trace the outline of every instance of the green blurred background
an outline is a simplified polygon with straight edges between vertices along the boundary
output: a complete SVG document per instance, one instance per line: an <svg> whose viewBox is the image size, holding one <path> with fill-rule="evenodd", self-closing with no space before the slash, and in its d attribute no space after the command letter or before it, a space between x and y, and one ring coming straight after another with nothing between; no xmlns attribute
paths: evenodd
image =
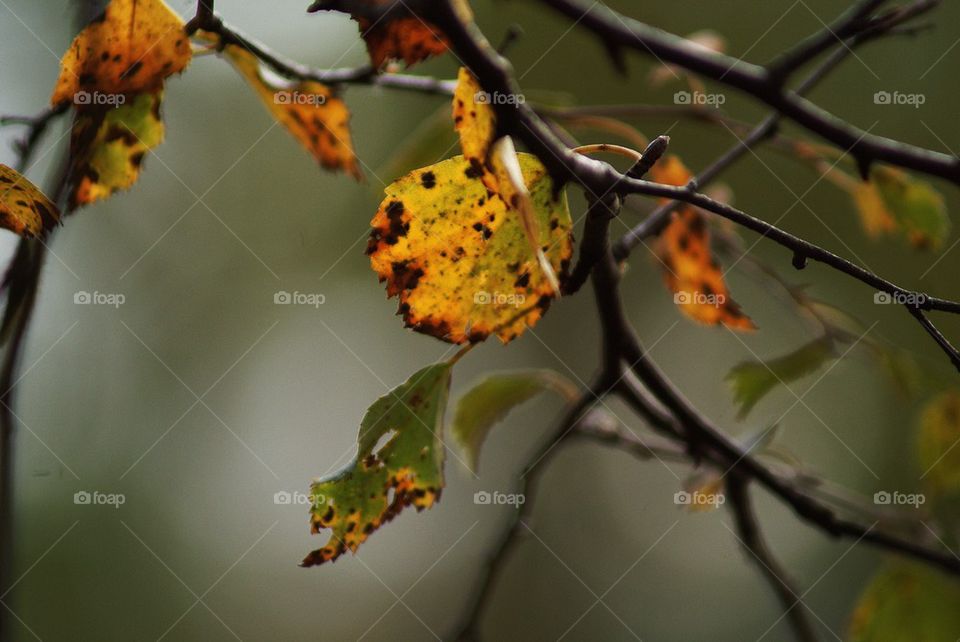
<svg viewBox="0 0 960 642"><path fill-rule="evenodd" d="M72 216L55 236L17 392L16 501L17 583L4 599L22 623L14 623L17 640L317 640L448 640L464 613L480 572L512 509L473 504L476 490L511 492L529 453L559 417L559 401L544 397L510 416L486 444L478 480L450 456L442 502L424 514L405 513L335 565L303 570L296 563L324 539L310 535L305 507L274 504L277 491L307 491L309 480L345 463L366 406L446 351L446 345L404 329L362 252L383 185L416 166L435 162L454 138L429 133L426 155L400 154L431 115L446 112L446 99L365 87L347 89L356 148L368 178L364 185L322 171L281 128L223 59L198 57L183 76L168 81L164 111L168 135L133 190ZM482 629L486 640L574 640L786 640L790 632L767 585L737 546L728 510L691 516L673 504L673 495L690 471L579 443L564 446L553 460L537 496L532 530L502 575ZM903 399L863 351L855 350L804 396L819 374L792 386L803 402L781 388L740 423L723 376L739 360L780 355L813 337L776 294L739 268L729 274L732 292L761 330L739 338L681 319L651 257L637 250L624 285L628 312L654 358L696 405L736 435L745 436L782 417L779 441L819 473L869 495L881 488L915 489L920 471L914 460L916 404ZM937 28L917 39L888 40L863 48L811 95L819 104L869 130L943 151L960 148L956 119L959 5L948 3L933 14ZM921 279L936 258L898 242L866 240L847 196L795 162L763 149L723 176L741 209L781 225L906 285L958 299L960 252L950 252ZM677 85L649 88L650 58L629 55L629 79L615 74L595 40L530 1L474 2L479 23L494 43L516 22L525 30L509 52L528 98L580 104L671 104ZM843 637L849 610L884 556L868 546L833 540L804 525L778 502L759 492L759 512L772 546L806 595L823 638ZM623 2L611 6L677 34L712 28L727 38L729 52L761 63L832 18L847 4L824 0ZM58 59L75 34L69 0L4 0L1 7L0 114L31 114L45 106L58 71ZM456 366L454 398L486 370L541 366L586 382L597 365L598 332L589 290L555 305L536 328L508 347L490 342ZM319 67L361 65L367 58L354 23L341 14L304 15L305 3L219 0L216 9L228 22L294 59ZM788 253L763 240L751 250L791 280L876 326L870 335L905 347L943 387L955 384L947 361L902 309L873 305L869 289L816 265L795 274ZM634 122L648 136L669 131L672 149L698 170L735 141L724 128L664 117ZM66 131L62 124L45 139L31 180L48 179ZM273 305L277 290L323 293L321 308ZM123 507L74 505L73 494L83 490L125 494ZM874 105L879 90L925 93L923 107ZM73 305L74 292L124 293L121 308ZM733 92L725 92L728 112L753 122L765 111ZM447 56L418 66L415 73L453 78L457 65ZM1 161L12 165L15 129L4 128ZM635 431L645 430L626 410L610 405ZM195 3L176 0L170 6L189 18ZM944 318L945 334L960 338L960 323ZM604 602L568 629L614 583ZM957 190L941 186L953 211ZM8 234L1 239L6 254L16 245ZM581 213L583 198L572 192L571 203Z"/></svg>

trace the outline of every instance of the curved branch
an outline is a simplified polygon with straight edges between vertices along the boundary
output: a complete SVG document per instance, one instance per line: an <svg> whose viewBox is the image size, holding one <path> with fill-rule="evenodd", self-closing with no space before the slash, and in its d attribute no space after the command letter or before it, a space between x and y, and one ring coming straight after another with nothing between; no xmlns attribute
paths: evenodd
<svg viewBox="0 0 960 642"><path fill-rule="evenodd" d="M543 4L576 21L578 25L591 31L608 47L636 50L665 62L675 64L705 77L739 90L777 110L781 114L814 134L851 153L864 169L876 160L946 179L960 186L960 158L869 133L846 122L782 86L782 80L766 68L725 55L706 51L677 36L653 28L636 20L619 14L600 4L595 4L588 8L575 0L539 0ZM812 47L807 53L817 53L820 47ZM937 3L931 0L923 4L931 6Z"/></svg>

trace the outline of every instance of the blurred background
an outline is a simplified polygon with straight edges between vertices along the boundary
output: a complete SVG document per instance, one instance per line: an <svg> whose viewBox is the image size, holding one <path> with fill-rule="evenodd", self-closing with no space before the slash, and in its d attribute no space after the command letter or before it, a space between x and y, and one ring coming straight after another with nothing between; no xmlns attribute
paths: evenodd
<svg viewBox="0 0 960 642"><path fill-rule="evenodd" d="M16 584L2 599L16 615L17 640L315 640L449 640L468 605L488 552L506 526L511 507L474 505L478 490L513 492L524 461L560 417L560 401L546 396L511 414L486 443L477 479L449 456L442 502L425 513L405 512L352 555L323 568L299 569L300 558L326 540L309 534L306 505L275 505L275 492L307 492L310 480L344 464L352 454L360 418L374 400L444 353L448 345L405 330L363 255L368 226L386 184L407 171L456 153L445 98L358 86L345 91L366 183L324 172L272 118L225 61L208 55L168 82L164 110L167 135L133 189L71 216L53 241L16 393ZM502 575L481 630L487 640L786 640L792 636L768 587L736 543L728 510L690 515L672 502L689 470L577 442L555 455L537 493L532 529ZM624 286L629 315L655 360L700 409L741 438L780 420L778 441L819 474L862 492L918 488L919 468L914 460L916 403L902 397L864 351L854 350L820 379L817 373L786 389L774 391L741 423L723 375L738 361L782 354L813 338L809 327L751 274L735 267L728 277L733 295L761 329L739 337L682 319L649 252L635 251ZM959 5L947 2L933 14L936 28L915 39L890 39L864 47L811 95L817 103L863 128L944 152L960 148L956 119ZM866 240L848 196L790 158L762 149L723 176L740 208L860 262L905 285L957 299L960 251L925 255L896 240ZM478 22L495 44L514 22L525 30L509 52L527 99L556 104L672 103L679 85L648 86L651 59L630 54L628 79L614 73L597 41L530 1L474 1ZM849 610L884 556L866 545L828 539L764 493L756 492L760 518L774 550L798 582L825 638L843 637ZM834 18L845 4L826 0L639 3L622 0L609 5L676 34L712 29L725 36L730 53L761 63ZM46 106L62 55L75 34L69 0L5 0L1 4L0 114L33 114ZM557 303L534 329L507 347L489 341L458 364L454 376L454 399L486 371L545 366L583 383L597 368L598 331L590 291ZM305 15L305 2L217 1L225 21L292 58L320 68L361 65L368 59L354 23L341 14ZM750 251L792 281L865 321L873 337L910 349L925 372L945 387L956 384L948 361L901 308L874 305L870 289L817 265L794 273L788 253L763 240ZM736 141L725 128L666 116L632 121L647 136L670 132L672 148L696 171ZM46 137L28 177L43 186L68 132L63 122ZM727 112L754 123L766 111L721 87ZM275 291L324 294L321 307L273 305ZM925 94L922 107L875 105L875 91ZM74 505L77 491L124 494L122 507ZM121 307L74 305L75 292L122 293ZM457 64L448 55L415 67L414 73L453 78ZM12 165L17 128L3 128L0 161ZM610 408L638 433L644 425L613 402ZM960 338L957 320L938 317L947 336ZM188 19L196 3L173 0L171 6ZM940 184L952 212L958 203L956 190ZM571 190L575 219L583 210L582 196ZM610 136L586 132L583 142L605 142ZM9 233L0 239L5 255L16 245ZM620 233L641 216L624 212Z"/></svg>

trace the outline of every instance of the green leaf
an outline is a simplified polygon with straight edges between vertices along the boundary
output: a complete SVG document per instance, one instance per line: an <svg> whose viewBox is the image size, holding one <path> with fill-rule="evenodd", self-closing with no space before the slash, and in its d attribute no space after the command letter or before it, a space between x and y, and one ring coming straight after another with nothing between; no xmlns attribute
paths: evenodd
<svg viewBox="0 0 960 642"><path fill-rule="evenodd" d="M768 361L745 361L732 368L725 378L733 389L735 403L739 405L738 419L744 419L758 402L772 390L781 384L788 384L816 371L829 361L836 357L833 338L826 336L814 340L787 354Z"/></svg>
<svg viewBox="0 0 960 642"><path fill-rule="evenodd" d="M552 370L518 370L491 374L475 385L459 399L451 432L465 452L472 471L477 471L480 451L483 443L493 426L504 419L512 409L544 391L553 390L568 399L574 399L577 394L577 386Z"/></svg>
<svg viewBox="0 0 960 642"><path fill-rule="evenodd" d="M443 485L444 447L442 441L443 418L448 398L452 363L439 363L421 369L406 382L378 400L369 408L362 421L358 437L358 451L355 459L339 472L312 483L311 525L313 534L329 528L331 535L325 546L310 553L302 562L302 566L312 566L335 560L348 549L352 552L375 530L412 504L419 510L430 507L439 499Z"/></svg>
<svg viewBox="0 0 960 642"><path fill-rule="evenodd" d="M932 570L913 565L898 564L880 572L863 593L851 617L848 639L852 642L939 642L960 639L960 584Z"/></svg>

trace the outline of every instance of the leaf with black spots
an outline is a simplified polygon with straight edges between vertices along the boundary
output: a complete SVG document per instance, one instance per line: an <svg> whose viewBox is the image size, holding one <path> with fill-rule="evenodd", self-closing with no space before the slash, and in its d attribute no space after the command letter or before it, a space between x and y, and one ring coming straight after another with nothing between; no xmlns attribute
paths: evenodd
<svg viewBox="0 0 960 642"><path fill-rule="evenodd" d="M224 50L225 55L253 89L272 115L324 167L331 170L343 170L360 181L362 174L354 152L349 125L350 113L344 101L329 87L321 83L312 81L288 81L270 73L250 51L237 45L227 45Z"/></svg>
<svg viewBox="0 0 960 642"><path fill-rule="evenodd" d="M137 180L146 154L161 143L164 137L164 126L160 114L162 91L128 96L128 101L117 107L107 106L88 106L77 110L73 126L71 142L71 161L69 177L69 199L71 208L92 203L107 198L117 191L129 189Z"/></svg>
<svg viewBox="0 0 960 642"><path fill-rule="evenodd" d="M386 196L372 222L373 229L367 250L374 270L387 285L388 296L399 296L399 312L409 327L452 343L477 342L494 333L506 344L539 319L555 293L529 245L521 218L508 210L501 196L489 190L462 155L404 175L385 189ZM571 219L564 192L556 193L545 167L533 154L518 154L518 160L538 224L539 244L556 274L564 274L572 254Z"/></svg>
<svg viewBox="0 0 960 642"><path fill-rule="evenodd" d="M57 224L60 218L60 212L54 203L44 195L42 191L17 171L5 165L0 164L0 226L22 236L40 236Z"/></svg>
<svg viewBox="0 0 960 642"><path fill-rule="evenodd" d="M683 205L674 213L670 224L663 230L657 242L656 251L663 268L663 277L668 287L674 294L674 300L683 312L692 319L711 325L723 324L729 328L739 330L752 330L756 327L750 318L745 315L731 296L722 271L711 250L710 235L702 212L690 205ZM657 182L677 186L686 185L693 176L676 156L666 156L658 161L651 170L652 179Z"/></svg>
<svg viewBox="0 0 960 642"><path fill-rule="evenodd" d="M395 517L405 508L412 505L419 511L431 507L439 499L444 483L443 475L444 447L442 440L443 423L450 383L452 362L433 364L418 371L406 382L379 399L367 411L360 425L357 455L344 469L312 483L311 529L314 534L329 529L331 537L323 547L310 553L302 562L302 566L312 566L335 560L347 550L353 552L378 528Z"/></svg>
<svg viewBox="0 0 960 642"><path fill-rule="evenodd" d="M111 0L105 11L76 37L61 61L61 71L51 101L55 106L68 101L79 105L94 104L99 100L97 94L121 95L160 91L166 77L183 71L191 59L191 44L185 32L183 20L161 0Z"/></svg>

